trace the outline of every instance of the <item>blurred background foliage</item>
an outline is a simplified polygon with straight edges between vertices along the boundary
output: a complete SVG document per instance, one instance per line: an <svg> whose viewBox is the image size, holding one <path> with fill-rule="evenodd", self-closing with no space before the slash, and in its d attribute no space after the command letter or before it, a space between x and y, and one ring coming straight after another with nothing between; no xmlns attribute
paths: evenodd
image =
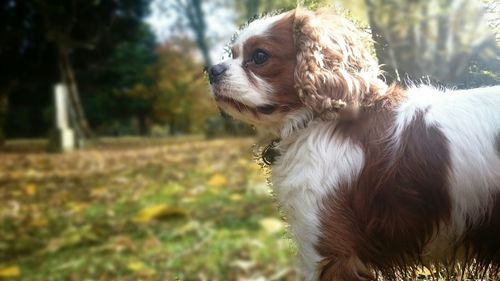
<svg viewBox="0 0 500 281"><path fill-rule="evenodd" d="M202 68L218 60L224 45L235 31L250 18L276 10L288 10L300 5L314 9L327 5L347 8L347 15L373 35L375 53L384 71L387 81L424 80L450 87L467 88L498 83L500 74L498 30L499 1L445 0L355 0L351 1L303 0L244 1L160 0L93 1L39 0L20 1L6 0L2 5L0 20L2 37L0 56L2 63L0 82L0 143L4 138L35 137L45 136L53 124L52 117L51 91L54 83L64 80L69 86L72 106L74 110L73 122L79 136L86 137L105 135L158 134L220 133L247 134L251 131L237 123L219 117L209 97Z"/></svg>
<svg viewBox="0 0 500 281"><path fill-rule="evenodd" d="M163 279L168 280L296 280L297 274L293 260L294 247L285 232L285 223L280 217L266 184L265 172L251 160L253 138L231 138L253 135L252 129L219 113L211 98L203 69L219 60L233 33L253 17L277 10L287 10L300 6L316 9L325 6L339 6L343 13L372 35L374 53L382 67L387 82L426 83L455 88L468 88L500 84L500 0L252 0L3 0L0 8L0 279L55 280ZM79 138L90 140L91 146L69 154L45 154L46 138L54 125L53 86L59 82L68 84L72 112L70 121ZM432 273L424 270L417 274L422 280Z"/></svg>

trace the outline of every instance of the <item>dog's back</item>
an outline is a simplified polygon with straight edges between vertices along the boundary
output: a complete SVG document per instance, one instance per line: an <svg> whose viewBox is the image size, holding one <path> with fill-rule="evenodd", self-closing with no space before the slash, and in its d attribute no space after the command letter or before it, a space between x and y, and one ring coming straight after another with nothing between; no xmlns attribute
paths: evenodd
<svg viewBox="0 0 500 281"><path fill-rule="evenodd" d="M448 180L449 192L451 203L451 224L455 232L454 237L446 237L447 239L456 238L462 259L476 264L476 269L483 269L491 264L496 267L500 266L500 86L492 87L458 91L447 94L436 94L437 98L436 105L430 108L426 115L426 122L435 123L447 139L449 149L450 163Z"/></svg>
<svg viewBox="0 0 500 281"><path fill-rule="evenodd" d="M397 105L391 109L370 110L353 123L313 121L286 147L272 170L278 197L291 218L291 229L295 234L307 265L320 264L319 273L323 280L357 280L371 277L370 270L378 270L387 276L402 274L418 264L468 264L478 271L491 265L500 266L500 169L500 87L494 87L462 91L441 91L431 87L417 87L404 91L399 88L389 89L387 99L391 99L390 95L397 96ZM316 271L311 268L305 271Z"/></svg>
<svg viewBox="0 0 500 281"><path fill-rule="evenodd" d="M434 244L430 243L425 250L439 258L444 255L450 261L456 258L472 262L472 258L476 259L475 263L479 266L485 266L489 264L500 266L500 86L465 90L441 92L430 87L418 88L408 91L408 100L402 104L399 110L400 116L411 115L414 110L424 110L424 119L427 126L433 126L442 133L445 138L448 157L447 178L448 193L450 202L450 221L442 227ZM443 154L443 151L428 151L428 153Z"/></svg>
<svg viewBox="0 0 500 281"><path fill-rule="evenodd" d="M441 93L430 88L412 90L408 92L409 100L400 107L407 112L411 112L413 107L425 110L425 120L427 125L435 125L443 134L446 139L450 160L448 186L453 208L453 223L462 230L467 224L472 225L479 222L489 210L489 204L500 191L500 86L495 87Z"/></svg>
<svg viewBox="0 0 500 281"><path fill-rule="evenodd" d="M295 236L303 266L303 273L309 280L372 280L376 270L389 278L406 273L413 274L415 267L424 263L447 264L455 261L475 265L476 271L491 265L500 266L499 242L500 152L500 92L498 87L463 91L445 92L429 87L416 87L406 90L396 86L388 86L380 77L380 69L367 44L369 36L338 15L327 10L310 11L298 9L278 15L262 18L251 23L238 35L231 47L232 57L210 68L208 72L214 98L220 107L235 117L252 124L269 140L274 140L265 151L279 152L272 166L273 188Z"/></svg>

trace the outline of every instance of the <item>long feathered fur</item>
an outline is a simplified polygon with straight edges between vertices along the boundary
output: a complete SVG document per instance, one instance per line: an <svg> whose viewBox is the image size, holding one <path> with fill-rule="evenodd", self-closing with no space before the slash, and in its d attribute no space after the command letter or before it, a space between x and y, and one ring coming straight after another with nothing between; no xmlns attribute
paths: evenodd
<svg viewBox="0 0 500 281"><path fill-rule="evenodd" d="M380 71L377 63L371 54L368 44L369 40L364 33L360 32L351 22L328 10L321 10L317 12L313 12L301 9L295 10L294 37L297 50L297 63L295 71L295 86L299 96L304 104L324 119L331 119L347 117L357 113L360 106L370 106L373 97L386 90L386 84L378 78Z"/></svg>

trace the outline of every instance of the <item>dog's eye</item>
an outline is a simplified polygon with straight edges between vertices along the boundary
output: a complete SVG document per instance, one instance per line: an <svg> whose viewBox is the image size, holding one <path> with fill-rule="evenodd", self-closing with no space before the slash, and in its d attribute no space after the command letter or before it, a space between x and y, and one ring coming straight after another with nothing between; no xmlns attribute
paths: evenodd
<svg viewBox="0 0 500 281"><path fill-rule="evenodd" d="M256 64L259 65L264 63L268 60L269 56L267 53L262 50L259 49L255 51L252 57L252 61Z"/></svg>

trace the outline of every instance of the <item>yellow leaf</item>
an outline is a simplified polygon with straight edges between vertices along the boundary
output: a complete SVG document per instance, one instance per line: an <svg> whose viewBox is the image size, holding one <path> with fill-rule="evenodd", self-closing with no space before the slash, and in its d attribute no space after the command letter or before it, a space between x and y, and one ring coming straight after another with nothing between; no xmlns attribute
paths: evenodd
<svg viewBox="0 0 500 281"><path fill-rule="evenodd" d="M220 187L226 185L227 183L227 182L226 178L222 175L218 174L215 174L209 179L208 184L208 185L216 187Z"/></svg>
<svg viewBox="0 0 500 281"><path fill-rule="evenodd" d="M25 193L30 196L34 196L36 194L37 190L37 189L36 185L32 184L29 184L24 187L24 189Z"/></svg>
<svg viewBox="0 0 500 281"><path fill-rule="evenodd" d="M0 268L0 277L16 277L21 275L21 272L18 266L12 266L8 267Z"/></svg>
<svg viewBox="0 0 500 281"><path fill-rule="evenodd" d="M136 262L131 262L127 264L127 268L130 270L135 272L140 271L146 268L145 264L139 261L134 261Z"/></svg>
<svg viewBox="0 0 500 281"><path fill-rule="evenodd" d="M97 187L99 188L92 188L90 191L90 197L98 199L99 198L104 198L110 195L108 190L107 189L102 187Z"/></svg>
<svg viewBox="0 0 500 281"><path fill-rule="evenodd" d="M186 211L180 208L170 207L166 204L160 204L151 206L144 208L135 216L134 221L141 223L147 223L153 220L163 218L169 217L184 216L186 215Z"/></svg>
<svg viewBox="0 0 500 281"><path fill-rule="evenodd" d="M155 270L147 267L143 262L138 261L134 261L127 264L127 268L131 271L138 273L141 275L150 276L155 274Z"/></svg>
<svg viewBox="0 0 500 281"><path fill-rule="evenodd" d="M280 231L285 227L284 222L278 219L274 218L265 218L258 221L261 227L266 233L270 235L276 233Z"/></svg>
<svg viewBox="0 0 500 281"><path fill-rule="evenodd" d="M236 201L240 201L242 200L242 196L239 194L233 194L229 196L230 200L234 201L238 202Z"/></svg>
<svg viewBox="0 0 500 281"><path fill-rule="evenodd" d="M431 276L432 274L430 270L426 267L422 267L418 268L416 272L417 276Z"/></svg>
<svg viewBox="0 0 500 281"><path fill-rule="evenodd" d="M71 202L67 204L72 213L76 214L80 213L86 209L87 209L88 205L87 203L79 202Z"/></svg>

